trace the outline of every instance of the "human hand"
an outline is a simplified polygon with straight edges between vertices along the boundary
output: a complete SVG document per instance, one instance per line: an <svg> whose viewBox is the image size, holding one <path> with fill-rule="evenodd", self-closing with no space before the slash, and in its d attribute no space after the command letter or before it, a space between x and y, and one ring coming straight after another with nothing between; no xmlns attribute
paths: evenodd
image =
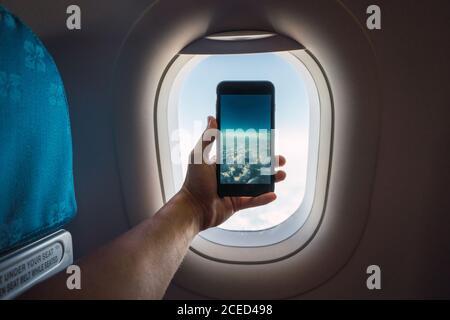
<svg viewBox="0 0 450 320"><path fill-rule="evenodd" d="M214 139L210 141L203 141L203 133L197 145L191 153L191 161L194 157L194 150L201 150L202 154L202 159L201 164L195 164L193 160L189 163L185 181L180 191L183 196L189 200L193 212L196 212L199 223L199 230L201 231L213 227L218 226L239 210L265 205L275 200L277 195L273 192L266 193L255 197L226 197L220 198L217 193L216 162L206 163L203 159L203 153L207 147L213 143ZM275 182L279 182L285 180L286 174L284 171L280 170L275 172ZM210 116L208 119L208 125L205 132L209 129L217 129L217 122L215 118ZM287 160L282 156L277 156L276 160L279 166L283 166Z"/></svg>

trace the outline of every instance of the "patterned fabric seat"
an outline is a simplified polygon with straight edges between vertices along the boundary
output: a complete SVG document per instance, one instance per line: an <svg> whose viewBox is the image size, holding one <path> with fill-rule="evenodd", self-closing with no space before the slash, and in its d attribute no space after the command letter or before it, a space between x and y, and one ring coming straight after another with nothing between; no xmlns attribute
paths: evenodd
<svg viewBox="0 0 450 320"><path fill-rule="evenodd" d="M56 66L52 58L36 35L16 17L0 5L0 255L56 230L73 218L76 212L76 205L73 182L71 134L67 102L62 81Z"/></svg>

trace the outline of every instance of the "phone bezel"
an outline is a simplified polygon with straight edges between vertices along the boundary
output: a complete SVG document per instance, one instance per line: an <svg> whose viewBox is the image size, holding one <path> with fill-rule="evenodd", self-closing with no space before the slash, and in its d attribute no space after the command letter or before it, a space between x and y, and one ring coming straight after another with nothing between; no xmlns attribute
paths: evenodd
<svg viewBox="0 0 450 320"><path fill-rule="evenodd" d="M220 112L221 114L220 96L225 94L242 95L258 94L271 95L271 127L272 131L271 142L271 150L272 164L274 160L274 140L273 129L275 129L275 90L273 84L268 81L223 81L217 85L216 116L219 132L221 129L221 125ZM231 196L257 196L265 193L274 191L274 176L270 175L270 183L266 184L220 184L220 170L221 164L216 164L217 193L220 197ZM220 140L218 138L216 150L218 160L219 159L220 145Z"/></svg>

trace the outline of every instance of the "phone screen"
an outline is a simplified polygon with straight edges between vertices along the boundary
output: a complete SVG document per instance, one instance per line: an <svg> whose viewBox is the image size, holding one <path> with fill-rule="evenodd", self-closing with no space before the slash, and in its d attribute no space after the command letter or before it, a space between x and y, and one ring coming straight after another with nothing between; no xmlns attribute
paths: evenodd
<svg viewBox="0 0 450 320"><path fill-rule="evenodd" d="M272 143L271 139L272 117L272 95L268 94L223 94L219 96L220 102L220 145L219 149L220 157L220 173L219 171L220 184L271 184L271 169Z"/></svg>

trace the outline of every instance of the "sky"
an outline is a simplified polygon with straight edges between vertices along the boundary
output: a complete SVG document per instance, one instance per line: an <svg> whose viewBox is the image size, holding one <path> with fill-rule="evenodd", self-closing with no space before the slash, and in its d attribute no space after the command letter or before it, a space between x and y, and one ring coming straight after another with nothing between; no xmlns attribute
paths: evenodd
<svg viewBox="0 0 450 320"><path fill-rule="evenodd" d="M206 56L191 69L189 73L183 76L181 88L177 97L179 129L192 134L186 135L180 134L180 151L183 161L182 168L184 177L186 170L188 155L205 127L208 115L215 115L216 95L217 84L225 80L264 80L271 81L275 88L275 126L276 130L275 141L275 153L284 155L288 161L283 169L287 174L286 180L276 185L275 190L278 199L266 206L244 210L234 215L220 227L229 230L263 230L279 224L284 221L298 209L302 201L306 182L306 174L308 147L309 115L309 101L302 74L291 63L276 53L222 55ZM175 183L176 188L181 187L183 181L179 179Z"/></svg>

